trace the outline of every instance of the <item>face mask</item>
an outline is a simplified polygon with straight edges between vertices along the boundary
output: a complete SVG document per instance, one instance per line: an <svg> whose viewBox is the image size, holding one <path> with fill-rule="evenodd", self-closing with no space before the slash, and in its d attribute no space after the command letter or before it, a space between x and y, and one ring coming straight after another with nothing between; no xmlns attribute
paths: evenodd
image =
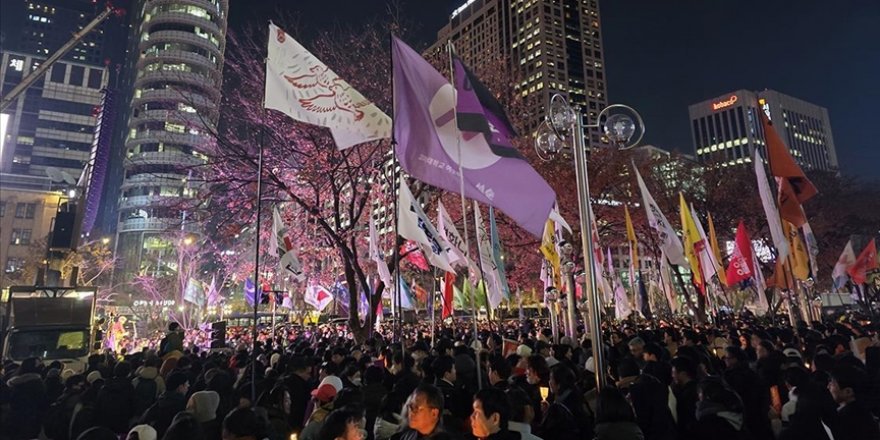
<svg viewBox="0 0 880 440"><path fill-rule="evenodd" d="M361 378L358 377L356 378L351 379L351 383L356 386L361 386L362 381Z"/></svg>

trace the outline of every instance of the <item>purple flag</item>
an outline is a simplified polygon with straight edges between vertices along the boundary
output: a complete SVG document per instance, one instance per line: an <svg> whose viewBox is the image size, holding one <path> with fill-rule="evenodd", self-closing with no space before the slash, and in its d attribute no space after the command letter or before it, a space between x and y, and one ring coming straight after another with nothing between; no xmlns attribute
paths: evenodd
<svg viewBox="0 0 880 440"><path fill-rule="evenodd" d="M244 294L246 302L251 306L254 306L256 297L257 302L260 302L262 295L262 291L258 292L252 280L249 278L245 280L244 290Z"/></svg>
<svg viewBox="0 0 880 440"><path fill-rule="evenodd" d="M492 96L477 89L483 88L470 74L456 74L456 87L451 84L417 53L395 37L393 46L394 134L397 144L396 153L403 169L412 176L429 184L451 192L461 193L458 171L460 156L464 177L464 196L502 210L518 224L536 237L540 237L555 199L555 193L539 174L515 151L508 138L515 134L496 101L489 102L484 98ZM458 129L455 118L456 110L455 87L460 92L458 106L461 113L462 132ZM455 70L467 73L460 62Z"/></svg>

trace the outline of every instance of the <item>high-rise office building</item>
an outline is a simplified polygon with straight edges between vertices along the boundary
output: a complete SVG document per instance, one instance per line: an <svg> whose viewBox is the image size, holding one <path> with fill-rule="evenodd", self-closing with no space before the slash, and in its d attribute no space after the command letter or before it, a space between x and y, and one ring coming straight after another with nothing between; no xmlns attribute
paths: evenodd
<svg viewBox="0 0 880 440"><path fill-rule="evenodd" d="M0 156L0 173L46 177L48 172L57 175L50 167L66 173L74 179L78 179L91 153L95 133L96 113L102 101L102 90L108 82L108 70L104 67L77 62L57 61L48 72L15 100L4 112L9 115L4 146ZM0 77L3 81L3 92L7 93L46 58L15 52L3 52L0 67ZM13 182L12 176L7 176L1 180Z"/></svg>
<svg viewBox="0 0 880 440"><path fill-rule="evenodd" d="M765 144L763 129L757 112L762 111L768 117L795 159L803 168L830 171L838 171L838 162L828 112L826 108L771 90L756 92L745 90L737 91L697 103L689 106L695 155L700 162L730 166L751 162L753 151L757 148L767 157L762 148Z"/></svg>
<svg viewBox="0 0 880 440"><path fill-rule="evenodd" d="M227 25L228 0L139 0L134 3L131 32L131 44L128 55L133 92L128 109L124 140L125 156L122 160L124 171L119 188L116 254L124 266L121 270L123 274L173 272L176 260L170 257L179 245L172 236L171 231L187 230L193 214L181 209L198 191L198 167L207 161L201 149L207 144L218 120Z"/></svg>
<svg viewBox="0 0 880 440"><path fill-rule="evenodd" d="M73 34L82 29L104 9L103 3L91 0L4 0L2 8L2 32L2 49L13 51L45 59L70 40ZM113 44L108 48L107 41L116 37L113 27L118 25L118 21L105 21L81 40L62 60L101 66L111 54Z"/></svg>
<svg viewBox="0 0 880 440"><path fill-rule="evenodd" d="M513 88L534 111L528 118L527 128L532 131L544 117L546 108L553 94L560 93L573 105L579 107L586 121L594 123L599 113L607 104L604 61L598 0L469 0L452 13L449 23L438 32L436 43L428 49L426 56L445 60L446 44L450 41L454 44L456 53L480 75L488 68L487 62L501 60L506 61L517 82ZM588 136L591 146L603 142L599 131L591 131Z"/></svg>

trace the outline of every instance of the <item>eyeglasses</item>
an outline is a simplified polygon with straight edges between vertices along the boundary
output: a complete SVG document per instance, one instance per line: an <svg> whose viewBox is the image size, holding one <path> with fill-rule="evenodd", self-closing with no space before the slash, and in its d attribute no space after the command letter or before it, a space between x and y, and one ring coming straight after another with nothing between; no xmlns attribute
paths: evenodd
<svg viewBox="0 0 880 440"><path fill-rule="evenodd" d="M434 409L434 408L427 406L420 406L419 406L414 403L415 402L407 404L408 411L415 414L419 412L424 409Z"/></svg>

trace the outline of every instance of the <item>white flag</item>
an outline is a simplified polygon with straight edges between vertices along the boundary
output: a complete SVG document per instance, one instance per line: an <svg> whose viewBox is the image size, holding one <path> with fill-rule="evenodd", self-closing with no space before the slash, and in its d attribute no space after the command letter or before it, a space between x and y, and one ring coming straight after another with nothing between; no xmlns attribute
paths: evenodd
<svg viewBox="0 0 880 440"><path fill-rule="evenodd" d="M370 241L369 246L370 258L377 264L377 271L381 279L385 285L385 290L390 291L393 287L393 283L389 268L385 260L383 251L379 248L378 241L378 237L373 217L370 214L369 223L369 237Z"/></svg>
<svg viewBox="0 0 880 440"><path fill-rule="evenodd" d="M333 300L333 295L329 290L322 286L314 284L308 287L304 296L304 302L313 306L316 310L320 312L330 304Z"/></svg>
<svg viewBox="0 0 880 440"><path fill-rule="evenodd" d="M284 224L277 206L273 210L273 229L271 238L270 255L277 257L280 255L279 266L282 270L286 270L298 281L303 281L305 276L302 265L294 248L287 234L288 230Z"/></svg>
<svg viewBox="0 0 880 440"><path fill-rule="evenodd" d="M659 238L661 250L667 257L672 264L688 267L688 263L684 255L682 244L671 225L656 203L652 196L648 191L644 182L637 168L633 164L642 198L646 211L646 216L649 224L657 233Z"/></svg>
<svg viewBox="0 0 880 440"><path fill-rule="evenodd" d="M785 260L789 254L789 243L780 222L780 216L774 200L774 194L770 189L765 170L763 159L759 151L755 149L754 156L755 171L760 198L767 218L773 243L776 248L778 253L777 258Z"/></svg>
<svg viewBox="0 0 880 440"><path fill-rule="evenodd" d="M421 207L419 202L415 199L405 181L401 179L399 190L398 217L398 235L417 243L429 262L433 265L446 271L455 272L450 264L448 251L450 246L440 235L431 223Z"/></svg>
<svg viewBox="0 0 880 440"><path fill-rule="evenodd" d="M676 299L676 292L671 280L672 275L670 266L665 255L661 254L660 271L661 282L663 290L672 313L678 313L679 308Z"/></svg>
<svg viewBox="0 0 880 440"><path fill-rule="evenodd" d="M848 269L854 265L856 261L856 257L853 249L851 240L847 242L847 243L842 253L835 264L832 275L833 287L838 289L844 286L849 278L847 273Z"/></svg>
<svg viewBox="0 0 880 440"><path fill-rule="evenodd" d="M758 259L757 258L757 253L753 248L752 250L753 266L755 270L753 277L757 293L757 315L762 316L768 312L770 308L765 292L766 290L766 282Z"/></svg>
<svg viewBox="0 0 880 440"><path fill-rule="evenodd" d="M554 205L550 212L549 219L550 220L554 221L555 224L564 228L571 235L573 234L572 229L563 217L562 217L557 204ZM591 218L594 218L591 213Z"/></svg>
<svg viewBox="0 0 880 440"><path fill-rule="evenodd" d="M481 267L483 272L483 276L487 290L488 303L491 309L497 308L504 296L500 281L500 273L493 255L493 251L489 235L482 220L481 212L476 201L474 201L474 212L476 227L476 236L478 243Z"/></svg>
<svg viewBox="0 0 880 440"><path fill-rule="evenodd" d="M805 222L802 228L804 236L804 241L808 251L811 271L814 278L818 276L818 264L817 260L819 253L819 247L815 235L812 230L809 222Z"/></svg>
<svg viewBox="0 0 880 440"><path fill-rule="evenodd" d="M298 121L329 128L338 149L345 149L361 143L390 137L391 119L290 36L274 24L270 24L265 92L265 108L277 110Z"/></svg>
<svg viewBox="0 0 880 440"><path fill-rule="evenodd" d="M437 227L439 234L451 245L449 253L451 263L456 266L468 267L472 274L476 275L480 271L475 262L467 257L467 252L466 245L455 225L442 202L438 202Z"/></svg>
<svg viewBox="0 0 880 440"><path fill-rule="evenodd" d="M703 272L704 280L709 280L713 277L718 276L720 280L720 265L711 248L709 240L692 204L691 203L690 209L696 228L701 240L696 246L701 267Z"/></svg>

